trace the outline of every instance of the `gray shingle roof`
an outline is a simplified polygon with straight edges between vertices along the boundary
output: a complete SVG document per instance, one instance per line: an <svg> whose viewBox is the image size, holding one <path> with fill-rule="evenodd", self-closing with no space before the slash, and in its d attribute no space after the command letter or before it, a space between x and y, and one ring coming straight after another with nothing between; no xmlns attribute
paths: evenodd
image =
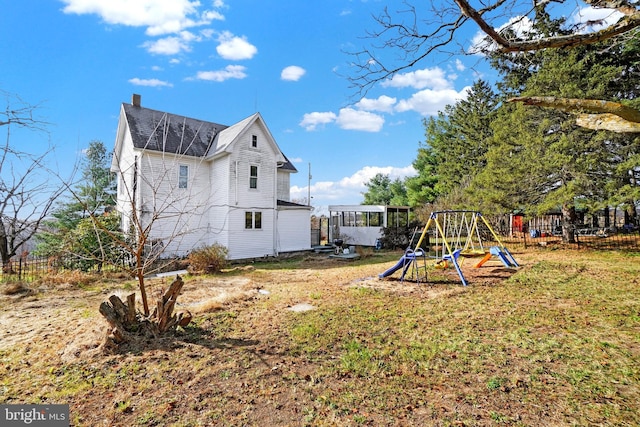
<svg viewBox="0 0 640 427"><path fill-rule="evenodd" d="M206 155L210 147L216 143L216 138L219 132L229 126L204 121L123 103L123 106L133 141L134 146L139 149L145 149L170 153L200 157Z"/></svg>
<svg viewBox="0 0 640 427"><path fill-rule="evenodd" d="M128 103L122 103L126 118L130 129L133 142L135 148L199 157L213 154L225 149L227 145L233 141L237 135L257 114L231 126L200 120L133 105ZM286 161L279 169L297 172L295 167L282 152Z"/></svg>

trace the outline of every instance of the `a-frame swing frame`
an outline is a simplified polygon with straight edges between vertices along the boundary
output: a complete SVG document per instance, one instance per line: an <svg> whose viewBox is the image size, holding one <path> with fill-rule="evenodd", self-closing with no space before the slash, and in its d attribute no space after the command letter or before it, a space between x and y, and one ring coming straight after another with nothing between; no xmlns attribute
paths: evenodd
<svg viewBox="0 0 640 427"><path fill-rule="evenodd" d="M451 262L454 266L458 274L463 285L467 287L467 282L461 269L458 259L461 253L464 257L465 251L475 250L473 238L477 236L479 248L485 256L475 267L479 267L493 256L497 256L504 265L508 267L517 267L519 266L511 254L501 241L498 236L488 222L481 213L477 211L461 210L449 210L445 211L435 211L431 213L428 220L414 249L420 248L432 225L435 227L436 247L438 246L438 235L442 240L441 260ZM498 246L492 246L487 252L484 248L478 227L479 219L487 227ZM456 221L459 214L462 218L459 223L454 224L457 228L451 228L451 224L446 222L447 216L456 215ZM467 234L465 244L461 246L462 227L466 227ZM457 235L447 235L447 231L453 231L457 231ZM441 216L444 221L438 220ZM472 218L469 222L469 214Z"/></svg>

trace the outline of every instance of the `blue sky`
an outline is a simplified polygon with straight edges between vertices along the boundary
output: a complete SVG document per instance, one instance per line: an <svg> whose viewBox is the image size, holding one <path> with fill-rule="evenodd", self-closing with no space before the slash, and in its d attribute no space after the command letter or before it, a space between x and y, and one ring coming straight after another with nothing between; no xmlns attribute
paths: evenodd
<svg viewBox="0 0 640 427"><path fill-rule="evenodd" d="M308 194L308 164L312 175L310 192L313 206L361 203L365 183L378 172L401 178L413 173L411 165L424 134L422 120L464 96L465 90L480 76L490 81L496 78L478 56L433 56L415 67L371 89L363 99L357 97L345 76L353 74L351 53L371 45L372 40L364 38L367 32L378 28L373 18L387 5L391 11L403 2L370 0L279 1L233 0L25 0L7 2L0 17L0 38L4 50L0 62L0 89L17 95L27 103L38 106L37 114L49 122L48 134L13 131L11 142L35 153L52 143L55 147L55 162L63 177L92 140L101 140L112 150L121 102L130 102L132 93L140 93L145 107L230 125L259 110L283 152L293 161L299 172L292 177L292 199L303 200ZM457 42L469 47L478 31L472 27Z"/></svg>

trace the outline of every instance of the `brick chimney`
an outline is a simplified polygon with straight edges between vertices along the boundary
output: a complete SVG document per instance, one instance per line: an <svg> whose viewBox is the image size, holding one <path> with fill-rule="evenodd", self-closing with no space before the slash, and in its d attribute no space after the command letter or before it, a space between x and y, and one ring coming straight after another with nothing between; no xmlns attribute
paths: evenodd
<svg viewBox="0 0 640 427"><path fill-rule="evenodd" d="M136 107L141 107L141 95L137 94L133 94L132 97L132 105Z"/></svg>

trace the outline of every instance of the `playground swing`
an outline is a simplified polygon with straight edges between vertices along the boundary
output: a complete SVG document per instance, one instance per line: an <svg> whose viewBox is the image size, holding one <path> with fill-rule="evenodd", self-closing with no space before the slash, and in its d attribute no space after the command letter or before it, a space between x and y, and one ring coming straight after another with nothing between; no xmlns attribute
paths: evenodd
<svg viewBox="0 0 640 427"><path fill-rule="evenodd" d="M466 257L483 257L474 267L479 268L495 255L507 268L519 266L509 251L502 243L487 221L480 212L459 210L461 211L440 211L432 212L414 248L408 248L397 264L378 276L382 278L387 277L402 268L401 280L404 280L407 273L420 279L422 270L426 279L426 252L421 246L425 238L429 241L429 235L433 235L433 244L430 248L429 253L433 248L436 268L446 268L451 264L456 270L463 285L467 286L467 282L461 269L461 264ZM487 250L484 246L483 234L489 233L496 244ZM418 264L418 261L424 263L424 267ZM480 231L480 224L484 229Z"/></svg>

